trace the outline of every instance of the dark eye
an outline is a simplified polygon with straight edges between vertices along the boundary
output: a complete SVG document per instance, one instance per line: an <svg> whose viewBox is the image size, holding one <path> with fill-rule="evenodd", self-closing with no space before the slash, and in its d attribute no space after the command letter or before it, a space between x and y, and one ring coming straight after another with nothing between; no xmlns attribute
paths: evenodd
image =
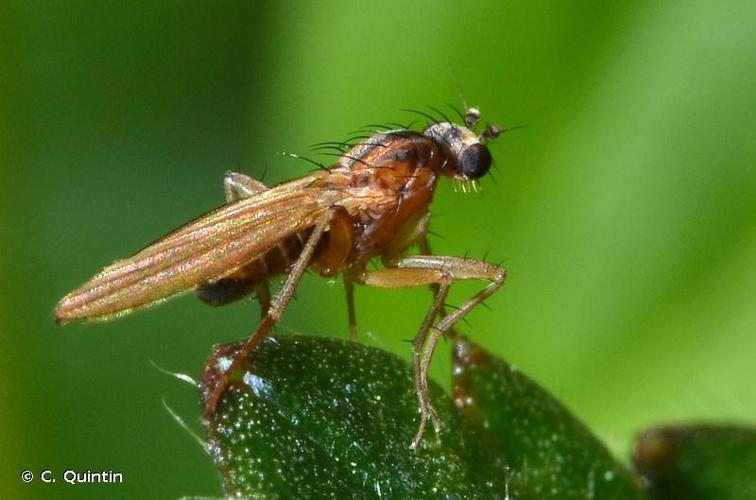
<svg viewBox="0 0 756 500"><path fill-rule="evenodd" d="M492 160L491 155L487 147L481 144L474 144L464 149L458 160L459 168L459 173L469 180L477 179L485 175L489 170Z"/></svg>

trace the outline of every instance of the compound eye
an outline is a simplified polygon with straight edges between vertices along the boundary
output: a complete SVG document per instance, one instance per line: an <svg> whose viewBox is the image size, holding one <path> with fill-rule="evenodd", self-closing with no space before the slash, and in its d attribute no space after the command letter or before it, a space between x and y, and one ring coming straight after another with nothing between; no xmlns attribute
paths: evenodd
<svg viewBox="0 0 756 500"><path fill-rule="evenodd" d="M467 179L472 180L477 179L485 175L490 169L492 159L488 148L482 144L477 143L467 147L462 152L458 159L459 169L459 173Z"/></svg>

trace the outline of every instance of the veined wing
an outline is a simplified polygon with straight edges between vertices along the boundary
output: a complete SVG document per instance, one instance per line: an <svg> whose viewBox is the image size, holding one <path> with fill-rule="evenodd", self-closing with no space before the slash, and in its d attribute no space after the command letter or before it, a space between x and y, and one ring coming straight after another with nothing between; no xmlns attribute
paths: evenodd
<svg viewBox="0 0 756 500"><path fill-rule="evenodd" d="M78 319L107 320L153 304L190 290L205 281L220 279L255 259L276 245L278 241L310 226L341 198L342 193L312 187L292 186L283 184L260 194L214 210L173 232L129 258L115 262L79 288L65 296L55 308L56 322L62 323Z"/></svg>

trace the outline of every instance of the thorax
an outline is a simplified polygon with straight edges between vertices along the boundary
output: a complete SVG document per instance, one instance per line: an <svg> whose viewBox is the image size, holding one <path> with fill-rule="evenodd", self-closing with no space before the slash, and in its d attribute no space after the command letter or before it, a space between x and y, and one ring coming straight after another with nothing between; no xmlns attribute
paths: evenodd
<svg viewBox="0 0 756 500"><path fill-rule="evenodd" d="M419 133L408 131L401 131L372 136L343 155L331 173L324 176L324 188L344 191L344 204L352 221L354 239L345 267L362 265L375 256L391 256L402 252L412 245L422 233L438 177L446 159L435 141Z"/></svg>

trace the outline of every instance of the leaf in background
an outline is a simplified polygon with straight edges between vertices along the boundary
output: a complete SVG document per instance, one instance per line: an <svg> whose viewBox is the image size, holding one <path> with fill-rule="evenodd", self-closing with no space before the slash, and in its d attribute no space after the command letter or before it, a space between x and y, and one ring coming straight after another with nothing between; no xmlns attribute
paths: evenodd
<svg viewBox="0 0 756 500"><path fill-rule="evenodd" d="M296 336L267 338L251 355L251 372L246 366L243 374L227 391L208 428L208 440L211 452L222 475L226 494L270 498L314 498L348 493L356 498L375 497L421 498L426 497L475 498L496 496L491 489L503 491L501 470L487 481L481 478L491 471L471 461L469 451L475 448L449 398L435 384L431 389L433 401L446 426L439 440L432 430L428 431L417 453L408 449L419 422L418 403L413 388L411 367L394 355L355 343L331 339ZM225 368L241 343L219 346L209 360L202 383L204 395L215 385L218 365Z"/></svg>
<svg viewBox="0 0 756 500"><path fill-rule="evenodd" d="M648 481L652 495L659 498L714 499L756 499L756 429L732 426L699 425L695 426L676 426L653 428L644 432L637 440L634 458L636 468Z"/></svg>
<svg viewBox="0 0 756 500"><path fill-rule="evenodd" d="M554 398L534 382L500 359L493 356L477 345L462 337L455 342L453 357L453 390L455 403L488 450L498 450L492 460L503 460L503 451L510 460L509 490L513 498L645 498L639 483L628 470L614 460L606 448Z"/></svg>

